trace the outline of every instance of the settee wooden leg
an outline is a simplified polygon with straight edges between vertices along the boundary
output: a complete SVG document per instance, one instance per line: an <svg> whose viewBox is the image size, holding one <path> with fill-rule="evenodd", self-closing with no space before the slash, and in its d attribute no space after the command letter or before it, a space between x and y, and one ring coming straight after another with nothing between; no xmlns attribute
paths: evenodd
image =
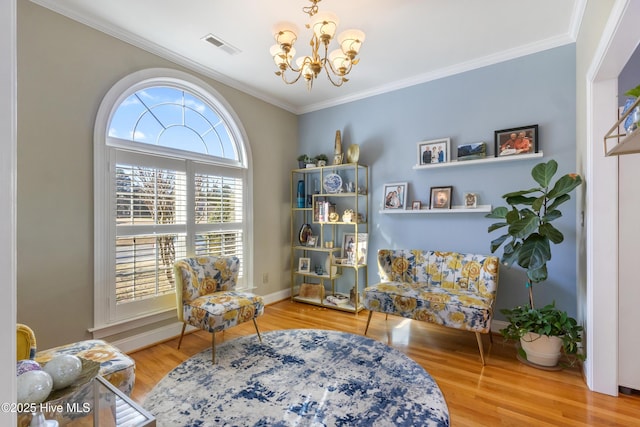
<svg viewBox="0 0 640 427"><path fill-rule="evenodd" d="M185 323L183 323L182 329L180 337L177 348L180 349L181 344L184 334L187 324Z"/></svg>
<svg viewBox="0 0 640 427"><path fill-rule="evenodd" d="M253 320L253 321L258 337L260 342L262 343L262 340L255 317Z"/></svg>
<svg viewBox="0 0 640 427"><path fill-rule="evenodd" d="M215 358L216 354L215 347L215 331L213 331L212 334L212 364L215 364Z"/></svg>
<svg viewBox="0 0 640 427"><path fill-rule="evenodd" d="M484 357L483 346L481 336L479 332L475 332L477 340L480 353L481 361L483 366L485 366L485 361Z"/></svg>
<svg viewBox="0 0 640 427"><path fill-rule="evenodd" d="M373 311L370 310L368 316L368 318L366 326L364 333L364 335L366 335L368 330L369 325L372 317Z"/></svg>

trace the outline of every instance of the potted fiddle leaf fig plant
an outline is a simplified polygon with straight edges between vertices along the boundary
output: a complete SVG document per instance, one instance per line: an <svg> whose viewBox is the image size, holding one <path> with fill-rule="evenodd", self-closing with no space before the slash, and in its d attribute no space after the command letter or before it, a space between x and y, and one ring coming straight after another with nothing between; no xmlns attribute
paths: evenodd
<svg viewBox="0 0 640 427"><path fill-rule="evenodd" d="M535 365L550 367L556 366L561 355L560 349L574 361L586 359L578 347L581 340L582 327L564 311L555 307L555 303L537 309L534 304L533 288L548 278L547 262L551 260L551 244L561 244L564 239L562 232L551 223L562 216L559 206L571 199L569 193L582 183L581 175L573 173L564 175L552 184L553 178L557 171L558 164L554 159L544 163L537 164L530 173L538 186L529 189L508 193L502 196L509 206L496 207L485 217L500 220L487 228L489 232L501 229L506 232L491 242L491 253L503 247L502 263L508 267L515 263L526 270L529 299L528 304L509 309L501 310L509 322L508 326L500 331L506 340L520 340L519 356ZM550 350L542 348L548 345L552 345Z"/></svg>

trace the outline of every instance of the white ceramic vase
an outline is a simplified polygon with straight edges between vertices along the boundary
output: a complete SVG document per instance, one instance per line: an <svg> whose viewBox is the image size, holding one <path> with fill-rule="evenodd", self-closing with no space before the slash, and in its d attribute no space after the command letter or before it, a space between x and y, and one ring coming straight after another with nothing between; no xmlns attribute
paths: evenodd
<svg viewBox="0 0 640 427"><path fill-rule="evenodd" d="M524 336L520 338L520 344L527 356L527 361L541 366L550 367L556 366L561 355L562 339L558 337L542 335L528 331Z"/></svg>
<svg viewBox="0 0 640 427"><path fill-rule="evenodd" d="M337 267L335 266L331 266L333 257L332 254L329 254L326 259L325 264L325 272L331 276L335 276L337 273Z"/></svg>

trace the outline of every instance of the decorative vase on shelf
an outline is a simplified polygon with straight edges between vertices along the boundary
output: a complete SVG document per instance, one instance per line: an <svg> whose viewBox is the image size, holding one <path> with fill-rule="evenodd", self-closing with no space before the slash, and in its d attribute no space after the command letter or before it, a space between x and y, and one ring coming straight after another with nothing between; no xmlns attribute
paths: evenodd
<svg viewBox="0 0 640 427"><path fill-rule="evenodd" d="M332 277L336 275L337 273L337 268L338 267L330 265L332 264L332 254L330 253L327 257L325 261L325 267L324 269L326 273L327 274Z"/></svg>
<svg viewBox="0 0 640 427"><path fill-rule="evenodd" d="M631 133L638 127L638 123L640 120L640 107L636 106L629 114L626 118L624 122L624 128L627 134ZM622 115L628 112L632 105L636 102L636 98L632 97L628 97L626 101L623 110Z"/></svg>
<svg viewBox="0 0 640 427"><path fill-rule="evenodd" d="M351 144L348 149L347 152L347 162L350 163L357 163L359 159L359 145L355 144Z"/></svg>
<svg viewBox="0 0 640 427"><path fill-rule="evenodd" d="M343 160L343 156L340 130L337 130L336 132L334 148L334 158L333 163L334 165L338 165L342 164Z"/></svg>
<svg viewBox="0 0 640 427"><path fill-rule="evenodd" d="M305 187L304 180L299 180L297 184L297 207L300 208L304 208L305 206Z"/></svg>

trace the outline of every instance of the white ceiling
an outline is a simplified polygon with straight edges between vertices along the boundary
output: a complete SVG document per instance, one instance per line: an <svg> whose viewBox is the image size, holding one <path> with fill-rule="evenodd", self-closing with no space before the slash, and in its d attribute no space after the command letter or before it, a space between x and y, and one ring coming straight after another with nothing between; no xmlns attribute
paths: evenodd
<svg viewBox="0 0 640 427"><path fill-rule="evenodd" d="M269 47L274 44L271 28L280 21L294 22L301 29L296 46L299 55L309 53L308 43L311 33L304 26L309 17L301 9L311 3L307 0L37 0L31 0L36 3L202 73L295 113L303 113L419 83L569 43L575 41L586 0L324 0L319 3L320 11L334 11L340 18L339 31L349 28L359 28L367 34L360 55L361 62L351 72L349 82L339 88L332 86L324 76L320 76L309 93L303 80L294 85L286 85L274 74L276 67L269 54ZM212 34L241 51L233 56L200 39L208 34Z"/></svg>

